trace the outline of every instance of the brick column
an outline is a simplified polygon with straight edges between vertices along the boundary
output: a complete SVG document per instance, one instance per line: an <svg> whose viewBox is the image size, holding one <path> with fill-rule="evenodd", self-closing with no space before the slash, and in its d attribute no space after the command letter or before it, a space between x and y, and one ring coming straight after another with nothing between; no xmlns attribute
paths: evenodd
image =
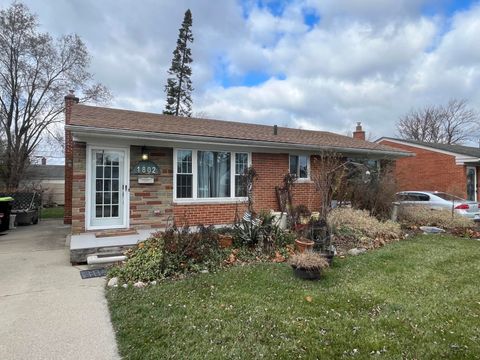
<svg viewBox="0 0 480 360"><path fill-rule="evenodd" d="M70 130L65 129L65 191L64 214L64 224L72 224L72 192L73 170L73 138L72 134ZM79 102L79 99L75 96L73 91L71 90L69 94L65 98L65 123L66 125L70 124L72 108L75 104Z"/></svg>

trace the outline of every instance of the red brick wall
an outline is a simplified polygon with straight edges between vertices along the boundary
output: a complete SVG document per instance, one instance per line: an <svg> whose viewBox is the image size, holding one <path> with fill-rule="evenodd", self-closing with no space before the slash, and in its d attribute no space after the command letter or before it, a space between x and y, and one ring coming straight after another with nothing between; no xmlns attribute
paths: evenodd
<svg viewBox="0 0 480 360"><path fill-rule="evenodd" d="M174 217L176 224L180 225L187 224L192 226L201 224L206 225L231 224L234 222L236 211L238 211L239 216L242 216L246 209L246 205L242 203L237 204L232 204L178 204L173 206Z"/></svg>
<svg viewBox="0 0 480 360"><path fill-rule="evenodd" d="M254 206L256 211L265 210L279 210L275 190L275 186L281 186L283 177L289 170L289 154L276 154L252 153L252 165L258 174L258 178L254 186ZM191 204L187 205L181 204L176 204L173 208L175 220L180 223L186 222L190 225L230 224L234 221L236 210L241 217L246 209L246 204ZM293 197L294 205L304 204L312 210L318 210L320 199L311 180L307 182L297 182L294 187L293 192ZM315 161L311 159L312 171L316 171Z"/></svg>
<svg viewBox="0 0 480 360"><path fill-rule="evenodd" d="M466 170L464 166L455 164L455 156L444 154L411 146L400 144L383 139L380 143L386 145L417 154L414 157L402 158L396 161L395 172L399 191L412 190L423 190L442 191L454 194L462 197L466 197Z"/></svg>

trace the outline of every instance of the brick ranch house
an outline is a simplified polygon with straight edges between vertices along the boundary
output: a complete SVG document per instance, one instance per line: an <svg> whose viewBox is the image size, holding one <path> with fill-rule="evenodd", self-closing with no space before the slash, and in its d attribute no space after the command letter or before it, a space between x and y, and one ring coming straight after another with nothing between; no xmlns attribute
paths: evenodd
<svg viewBox="0 0 480 360"><path fill-rule="evenodd" d="M395 174L399 191L440 191L450 193L472 201L478 201L478 176L480 165L480 148L457 145L451 145L383 137L375 141L380 144L396 148L401 151L407 151L415 154L415 156L398 159L395 165Z"/></svg>
<svg viewBox="0 0 480 360"><path fill-rule="evenodd" d="M404 151L366 141L360 124L353 138L332 133L214 120L178 117L82 105L74 95L66 95L65 208L65 223L72 225L71 248L72 262L80 262L85 256L103 247L133 244L148 237L151 232L166 227L169 221L187 222L191 225L232 224L237 210L241 215L246 208L246 194L239 182L243 170L252 165L258 174L254 189L255 209L279 210L274 186L281 185L283 176L290 171L298 175L297 183L294 187L294 202L318 210L320 200L311 177L314 167L312 157L324 150L333 150L347 157L372 160L393 159L409 155Z"/></svg>

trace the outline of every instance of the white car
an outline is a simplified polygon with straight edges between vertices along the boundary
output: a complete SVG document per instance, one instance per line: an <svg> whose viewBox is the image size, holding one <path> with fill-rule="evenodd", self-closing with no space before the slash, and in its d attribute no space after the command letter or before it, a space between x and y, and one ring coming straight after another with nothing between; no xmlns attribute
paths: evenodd
<svg viewBox="0 0 480 360"><path fill-rule="evenodd" d="M430 191L404 191L396 193L397 200L400 204L426 206L432 209L445 209L452 210L461 215L467 217L476 221L480 221L480 211L478 203L474 201L469 201L453 195L442 192Z"/></svg>

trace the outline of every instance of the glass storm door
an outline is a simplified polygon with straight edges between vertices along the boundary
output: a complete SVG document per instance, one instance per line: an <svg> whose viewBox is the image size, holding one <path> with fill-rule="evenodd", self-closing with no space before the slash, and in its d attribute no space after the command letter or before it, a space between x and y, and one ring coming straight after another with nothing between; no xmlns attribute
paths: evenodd
<svg viewBox="0 0 480 360"><path fill-rule="evenodd" d="M125 151L117 150L110 150L92 149L91 154L91 163L92 169L90 192L91 197L90 222L90 226L98 228L112 228L126 226L125 221L125 182Z"/></svg>
<svg viewBox="0 0 480 360"><path fill-rule="evenodd" d="M477 185L476 167L467 166L467 200L474 201L478 200L477 199L477 195L476 191Z"/></svg>

